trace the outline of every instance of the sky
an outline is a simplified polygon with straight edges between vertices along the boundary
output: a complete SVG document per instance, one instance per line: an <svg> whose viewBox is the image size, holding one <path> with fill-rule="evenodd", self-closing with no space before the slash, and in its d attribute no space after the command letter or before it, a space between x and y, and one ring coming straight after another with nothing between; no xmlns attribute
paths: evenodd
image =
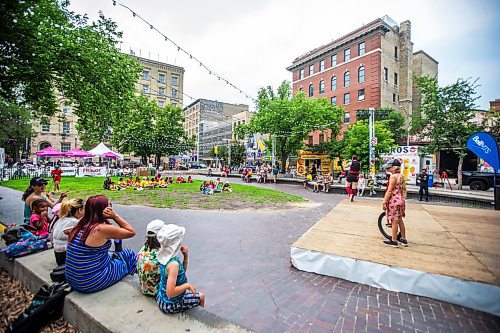
<svg viewBox="0 0 500 333"><path fill-rule="evenodd" d="M439 84L443 86L453 83L459 78L479 79L477 107L481 109L489 109L489 101L500 98L500 0L369 0L347 1L323 0L186 0L182 1L156 0L116 0L126 5L210 69L236 86L238 91L216 77L170 43L123 7L113 4L113 0L73 0L69 9L81 14L86 13L91 20L97 19L99 10L118 24L118 30L123 31L122 51L127 52L134 50L136 55L184 67L184 93L196 99L202 98L237 104L247 104L254 110L254 102L244 94L256 98L259 88L270 86L276 89L283 80L291 81L291 73L286 70L295 58L315 48L330 42L386 14L397 22L411 20L413 51L423 50L439 62ZM195 100L184 95L184 107Z"/></svg>

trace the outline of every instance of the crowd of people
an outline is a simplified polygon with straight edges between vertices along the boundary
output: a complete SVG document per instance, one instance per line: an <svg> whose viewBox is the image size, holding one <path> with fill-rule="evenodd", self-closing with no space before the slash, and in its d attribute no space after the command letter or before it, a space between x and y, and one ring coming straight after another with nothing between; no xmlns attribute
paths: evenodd
<svg viewBox="0 0 500 333"><path fill-rule="evenodd" d="M209 181L204 181L200 186L200 193L204 194L209 195L216 193L220 193L224 191L231 193L233 190L230 184L226 181L227 182L222 182L220 178L217 178L216 181L211 180Z"/></svg>
<svg viewBox="0 0 500 333"><path fill-rule="evenodd" d="M185 229L173 224L167 224L159 220L151 221L147 226L147 237L144 245L137 254L131 249L122 247L122 240L136 236L136 230L112 208L112 204L106 196L102 195L91 196L85 200L81 198L67 198L67 192L62 192L58 201L54 201L46 191L47 181L41 178L33 178L22 196L25 207L25 221L34 235L48 238L52 242L57 265L64 265L66 282L75 290L82 293L93 293L109 287L128 275L133 275L137 273L143 295L155 297L160 310L166 313L177 313L198 306L204 306L205 298L187 279L186 273L188 265L188 247L182 244ZM184 260L176 258L181 253ZM110 250L114 243L114 251Z"/></svg>
<svg viewBox="0 0 500 333"><path fill-rule="evenodd" d="M181 175L175 178L170 176L171 177L163 177L160 172L156 177L136 176L134 181L134 177L130 175L126 181L124 177L120 177L118 182L116 183L112 181L111 176L108 175L104 181L103 186L104 189L113 191L118 190L124 190L128 188L141 191L145 189L162 188L167 188L169 184L178 183L193 183L193 179L190 175L186 178Z"/></svg>

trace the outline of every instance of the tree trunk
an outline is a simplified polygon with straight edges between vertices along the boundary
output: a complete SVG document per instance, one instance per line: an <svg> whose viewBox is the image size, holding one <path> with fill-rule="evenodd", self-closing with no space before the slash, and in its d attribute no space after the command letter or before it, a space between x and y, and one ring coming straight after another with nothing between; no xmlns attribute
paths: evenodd
<svg viewBox="0 0 500 333"><path fill-rule="evenodd" d="M457 173L458 183L458 189L461 190L462 190L462 177L463 159L464 158L463 156L459 156L459 161Z"/></svg>

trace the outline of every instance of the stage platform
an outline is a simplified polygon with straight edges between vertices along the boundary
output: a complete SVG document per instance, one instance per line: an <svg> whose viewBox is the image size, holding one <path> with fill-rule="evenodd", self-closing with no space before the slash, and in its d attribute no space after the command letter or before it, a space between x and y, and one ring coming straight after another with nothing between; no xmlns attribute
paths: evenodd
<svg viewBox="0 0 500 333"><path fill-rule="evenodd" d="M377 219L382 210L382 201L361 200L350 201L344 200L331 211L293 244L291 250L292 264L300 270L331 276L390 290L429 297L500 315L500 215L500 211L456 207L418 204L411 203L407 206L405 222L409 247L392 248L381 243L384 239L377 228Z"/></svg>

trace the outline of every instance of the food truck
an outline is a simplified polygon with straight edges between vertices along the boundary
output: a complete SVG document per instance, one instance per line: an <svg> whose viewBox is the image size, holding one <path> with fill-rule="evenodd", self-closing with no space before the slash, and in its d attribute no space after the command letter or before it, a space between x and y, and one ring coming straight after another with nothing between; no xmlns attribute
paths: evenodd
<svg viewBox="0 0 500 333"><path fill-rule="evenodd" d="M301 150L299 150L297 154L297 175L302 176L308 171L309 171L313 164L316 164L316 167L324 174L332 172L338 172L337 167L340 171L340 167L336 165L338 159L331 160L328 154L321 153L317 153Z"/></svg>
<svg viewBox="0 0 500 333"><path fill-rule="evenodd" d="M401 171L407 183L415 185L417 184L417 178L422 169L427 168L428 174L432 175L434 168L434 160L432 155L423 155L419 146L399 146L394 148L387 154L381 154L382 164L386 163L388 160L397 158L401 163Z"/></svg>

